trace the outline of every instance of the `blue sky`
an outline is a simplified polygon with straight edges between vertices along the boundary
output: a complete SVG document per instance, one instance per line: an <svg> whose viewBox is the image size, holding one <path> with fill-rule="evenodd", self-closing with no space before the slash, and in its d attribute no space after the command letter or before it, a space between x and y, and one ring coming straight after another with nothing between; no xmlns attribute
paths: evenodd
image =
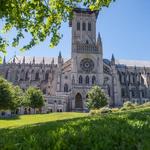
<svg viewBox="0 0 150 150"><path fill-rule="evenodd" d="M113 53L117 59L125 59L146 60L150 60L150 0L116 0L116 2L111 4L109 8L104 8L100 11L99 16L97 22L97 33L100 32L102 39L103 44L104 58L110 58ZM71 53L71 28L69 28L68 23L64 23L61 28L61 32L63 36L58 46L52 49L48 47L50 41L46 40L45 42L41 43L28 51L23 53L18 51L19 48L9 48L8 52L7 59L10 59L16 53L17 55L34 56L38 56L57 57L60 50L62 53L63 57L70 57ZM11 37L16 34L13 32L7 35ZM31 38L28 36L26 36L25 42Z"/></svg>

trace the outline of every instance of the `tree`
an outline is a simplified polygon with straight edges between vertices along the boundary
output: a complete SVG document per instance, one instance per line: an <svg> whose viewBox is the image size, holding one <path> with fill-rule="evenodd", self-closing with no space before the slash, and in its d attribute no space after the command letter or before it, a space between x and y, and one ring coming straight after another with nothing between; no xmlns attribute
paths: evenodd
<svg viewBox="0 0 150 150"><path fill-rule="evenodd" d="M89 109L98 109L107 105L107 96L106 95L99 86L93 86L88 93L88 96L87 105Z"/></svg>
<svg viewBox="0 0 150 150"><path fill-rule="evenodd" d="M29 104L27 105L35 110L36 108L40 109L44 104L44 99L42 91L38 89L33 87L29 87L26 92L25 94L26 104Z"/></svg>
<svg viewBox="0 0 150 150"><path fill-rule="evenodd" d="M12 101L13 97L13 93L12 86L9 82L1 77L0 78L0 110L7 110L11 108Z"/></svg>
<svg viewBox="0 0 150 150"><path fill-rule="evenodd" d="M14 47L18 46L20 40L24 38L26 33L28 33L32 36L31 41L21 48L21 50L27 50L29 49L40 42L44 41L47 37L50 39L50 46L52 47L57 45L59 41L62 36L59 32L62 22L65 22L69 20L73 17L72 15L73 9L79 6L83 6L91 9L92 10L98 10L105 6L108 7L111 2L116 0L1 0L0 3L0 18L4 23L4 25L2 31L4 33L10 32L13 29L17 30L16 31L16 37L13 38L12 42L6 40L4 36L0 35L0 51L4 53L4 55L7 51L6 50L8 46L12 46Z"/></svg>
<svg viewBox="0 0 150 150"><path fill-rule="evenodd" d="M18 86L13 86L13 97L11 101L11 107L10 105L11 109L12 111L13 109L13 111L17 109L17 108L22 106L24 103L24 95L22 89Z"/></svg>

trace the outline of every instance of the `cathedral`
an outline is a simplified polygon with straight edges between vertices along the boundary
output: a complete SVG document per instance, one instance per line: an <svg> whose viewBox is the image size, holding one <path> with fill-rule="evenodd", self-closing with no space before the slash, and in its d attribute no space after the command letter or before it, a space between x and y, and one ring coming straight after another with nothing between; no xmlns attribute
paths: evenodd
<svg viewBox="0 0 150 150"><path fill-rule="evenodd" d="M0 64L0 74L15 85L19 85L25 91L29 86L33 86L38 88L42 90L45 98L45 105L42 109L43 112L52 112L75 111L86 111L87 109L86 105L87 95L88 92L93 85L97 85L101 87L104 91L108 97L109 105L112 107L117 107L122 106L125 101L129 101L141 104L150 101L150 62L145 61L119 60L115 59L114 54L110 60L103 58L103 47L101 37L99 33L97 38L96 35L96 22L99 12L100 11L90 11L89 9L77 8L73 10L74 16L72 20L69 21L69 25L72 29L72 38L71 59L63 59L60 52L58 58L36 57L23 57L15 56L11 62L6 62L5 56L3 60L3 64ZM23 110L20 112L24 113Z"/></svg>

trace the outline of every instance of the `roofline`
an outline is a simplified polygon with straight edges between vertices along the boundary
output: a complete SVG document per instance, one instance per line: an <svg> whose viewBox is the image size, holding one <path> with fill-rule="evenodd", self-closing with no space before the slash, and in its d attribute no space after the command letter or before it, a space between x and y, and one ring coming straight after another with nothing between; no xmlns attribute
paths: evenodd
<svg viewBox="0 0 150 150"><path fill-rule="evenodd" d="M96 17L96 19L97 19L99 12L99 10L93 10L93 11L88 8L81 8L77 7L79 8L75 8L74 7L73 12L80 13L90 14L95 13ZM69 26L72 27L72 19L70 19L69 22Z"/></svg>
<svg viewBox="0 0 150 150"><path fill-rule="evenodd" d="M75 8L74 7L73 12L80 13L86 13L90 14L95 13L96 15L96 19L98 17L99 11L100 10L94 10L92 11L91 9L87 8Z"/></svg>

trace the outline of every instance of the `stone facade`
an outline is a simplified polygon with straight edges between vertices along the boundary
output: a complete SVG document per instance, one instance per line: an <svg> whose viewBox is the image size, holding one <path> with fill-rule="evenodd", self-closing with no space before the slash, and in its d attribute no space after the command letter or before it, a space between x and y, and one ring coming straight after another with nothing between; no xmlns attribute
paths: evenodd
<svg viewBox="0 0 150 150"><path fill-rule="evenodd" d="M11 62L6 62L5 57L0 67L0 74L10 81L15 85L19 85L23 90L27 89L30 86L38 87L42 90L45 96L45 105L42 112L65 111L81 111L86 110L86 105L87 93L90 88L94 85L98 85L105 91L109 98L109 105L114 107L115 106L121 106L124 102L128 100L133 102L142 103L149 101L150 97L150 62L136 61L138 62L131 61L115 60L114 55L110 60L106 59L103 59L103 48L101 38L99 33L96 40L96 21L99 11L91 11L87 9L75 9L73 19L69 23L70 27L72 27L72 45L71 58L66 60L63 59L60 52L58 58L19 57L15 56Z"/></svg>

